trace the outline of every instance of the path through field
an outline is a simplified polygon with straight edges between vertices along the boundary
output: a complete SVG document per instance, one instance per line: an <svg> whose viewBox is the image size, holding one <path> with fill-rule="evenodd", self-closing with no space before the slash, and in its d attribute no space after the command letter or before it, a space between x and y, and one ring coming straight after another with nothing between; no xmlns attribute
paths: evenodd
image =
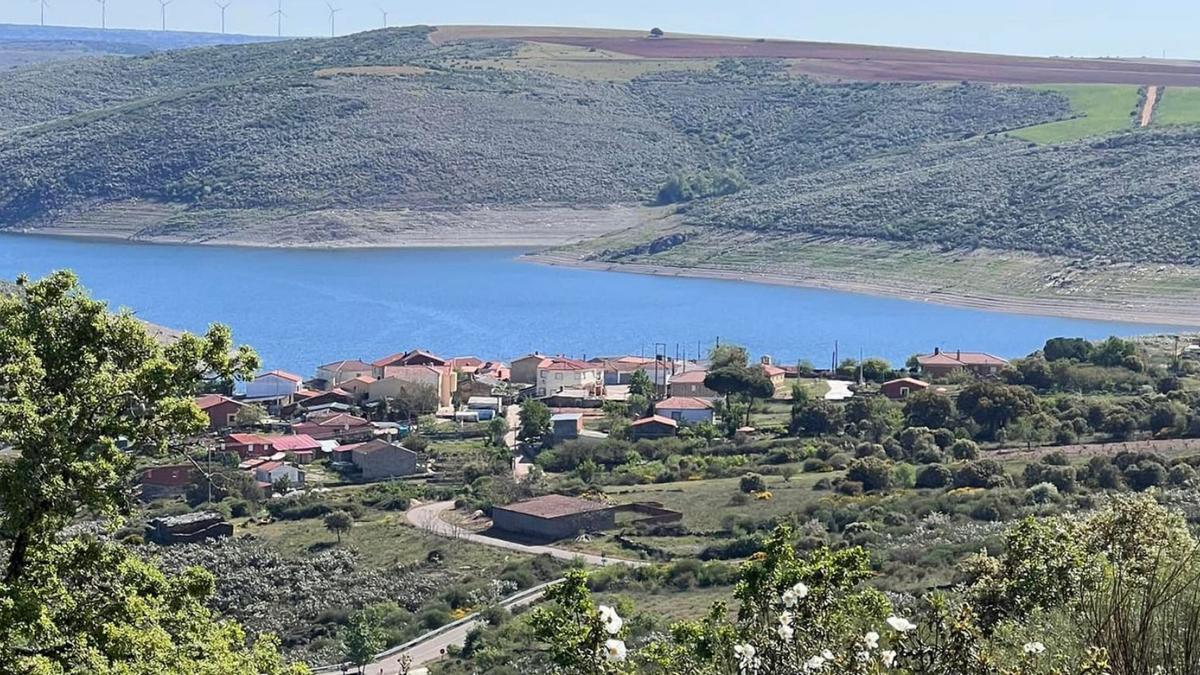
<svg viewBox="0 0 1200 675"><path fill-rule="evenodd" d="M1140 115L1140 127L1144 128L1149 126L1152 120L1154 110L1159 94L1159 87L1154 85L1149 85L1146 90L1145 100Z"/></svg>

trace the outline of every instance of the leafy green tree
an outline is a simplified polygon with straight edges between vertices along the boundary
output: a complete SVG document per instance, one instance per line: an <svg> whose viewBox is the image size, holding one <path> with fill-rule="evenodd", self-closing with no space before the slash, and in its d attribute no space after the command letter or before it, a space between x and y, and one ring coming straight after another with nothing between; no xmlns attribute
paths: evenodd
<svg viewBox="0 0 1200 675"><path fill-rule="evenodd" d="M854 397L844 405L844 415L846 423L854 425L859 437L878 443L901 428L904 420L899 407L884 397Z"/></svg>
<svg viewBox="0 0 1200 675"><path fill-rule="evenodd" d="M64 528L86 512L116 525L131 507L130 479L134 453L164 453L178 449L185 438L205 430L208 421L191 400L201 386L245 378L258 369L258 359L249 348L234 348L228 328L214 324L204 337L186 335L170 345L159 344L130 313L111 314L103 303L90 299L71 273L59 272L35 283L20 278L18 293L0 298L0 445L10 445L16 457L0 463L0 539L8 560L0 584L0 665L10 673L100 673L269 674L304 671L283 667L275 638L263 635L248 650L244 633L235 623L218 621L206 604L213 590L213 576L195 568L173 579L111 542L64 533ZM117 448L117 439L126 439L133 454Z"/></svg>
<svg viewBox="0 0 1200 675"><path fill-rule="evenodd" d="M1083 338L1070 338L1058 337L1047 340L1042 350L1045 360L1050 361L1067 360L1086 361L1092 356L1093 346L1091 342Z"/></svg>
<svg viewBox="0 0 1200 675"><path fill-rule="evenodd" d="M972 383L959 392L956 402L958 410L963 414L970 417L984 428L990 436L1019 418L1037 412L1040 407L1035 395L1023 387L990 381Z"/></svg>
<svg viewBox="0 0 1200 675"><path fill-rule="evenodd" d="M488 435L488 443L495 447L501 447L505 445L505 438L509 431L509 427L507 419L501 415L497 415L490 420L487 425Z"/></svg>
<svg viewBox="0 0 1200 675"><path fill-rule="evenodd" d="M238 409L234 419L235 426L241 428L255 427L263 423L267 419L267 414L265 410L261 405L255 404L246 404Z"/></svg>
<svg viewBox="0 0 1200 675"><path fill-rule="evenodd" d="M766 491L767 485L762 475L755 473L746 473L741 478L739 482L739 487L740 491L747 494Z"/></svg>
<svg viewBox="0 0 1200 675"><path fill-rule="evenodd" d="M383 651L386 645L386 634L377 613L369 610L364 610L356 613L351 619L342 636L342 640L344 647L344 657L347 662L358 668L359 673L363 672L365 666L373 661L376 655Z"/></svg>
<svg viewBox="0 0 1200 675"><path fill-rule="evenodd" d="M710 370L714 370L732 366L746 368L749 363L749 358L748 353L745 348L737 345L726 344L724 345L716 345L711 349L709 354Z"/></svg>
<svg viewBox="0 0 1200 675"><path fill-rule="evenodd" d="M848 480L861 482L865 491L881 491L889 489L892 485L893 475L893 465L890 461L875 457L868 457L854 460L847 469L846 477Z"/></svg>
<svg viewBox="0 0 1200 675"><path fill-rule="evenodd" d="M1126 365L1126 359L1136 356L1137 352L1136 345L1132 341L1112 336L1096 345L1090 355L1091 362L1097 365L1111 367L1121 367Z"/></svg>
<svg viewBox="0 0 1200 675"><path fill-rule="evenodd" d="M339 546L342 540L342 535L350 531L353 525L353 517L347 512L342 510L338 510L328 513L325 517L323 521L324 526L327 530L336 535Z"/></svg>
<svg viewBox="0 0 1200 675"><path fill-rule="evenodd" d="M654 399L656 396L656 389L649 375L643 370L634 370L629 382L628 389L629 396L636 395L641 396L647 399Z"/></svg>
<svg viewBox="0 0 1200 675"><path fill-rule="evenodd" d="M522 402L519 413L520 427L518 434L520 440L527 443L541 443L546 441L550 436L552 430L550 410L545 404L536 400L530 399Z"/></svg>
<svg viewBox="0 0 1200 675"><path fill-rule="evenodd" d="M861 371L864 379L871 382L885 382L892 373L892 367L890 363L882 358L874 357L869 357L860 364Z"/></svg>
<svg viewBox="0 0 1200 675"><path fill-rule="evenodd" d="M934 429L952 427L956 416L954 403L947 395L928 389L912 393L905 401L903 412L908 426L923 427Z"/></svg>

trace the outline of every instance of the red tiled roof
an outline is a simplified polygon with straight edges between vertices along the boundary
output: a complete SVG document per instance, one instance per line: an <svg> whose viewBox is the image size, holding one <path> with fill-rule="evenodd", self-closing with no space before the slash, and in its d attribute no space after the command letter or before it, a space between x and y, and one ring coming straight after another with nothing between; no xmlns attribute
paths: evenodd
<svg viewBox="0 0 1200 675"><path fill-rule="evenodd" d="M538 365L538 370L565 371L573 371L597 369L599 366L578 360L561 357L549 357L542 360Z"/></svg>
<svg viewBox="0 0 1200 675"><path fill-rule="evenodd" d="M708 371L700 370L691 370L676 375L671 378L671 383L684 384L703 384Z"/></svg>
<svg viewBox="0 0 1200 675"><path fill-rule="evenodd" d="M345 371L371 371L372 365L356 359L354 360L344 360L323 365L318 367L318 370L325 370L339 373Z"/></svg>
<svg viewBox="0 0 1200 675"><path fill-rule="evenodd" d="M542 518L554 518L608 509L609 505L598 502L581 499L555 494L534 498L495 508Z"/></svg>
<svg viewBox="0 0 1200 675"><path fill-rule="evenodd" d="M285 465L281 462L266 462L255 467L254 467L256 471L260 471L269 472Z"/></svg>
<svg viewBox="0 0 1200 675"><path fill-rule="evenodd" d="M239 405L245 405L240 402L222 395L216 394L212 394L198 397L194 402L201 410L205 410L227 402Z"/></svg>
<svg viewBox="0 0 1200 675"><path fill-rule="evenodd" d="M913 378L905 377L891 380L883 383L881 386L885 386L893 384L908 384L914 386L914 387L925 388L929 386L929 384L923 381Z"/></svg>
<svg viewBox="0 0 1200 675"><path fill-rule="evenodd" d="M442 365L446 365L446 360L428 351L421 349L416 349L401 353L393 354L373 362L372 365L379 368L395 365L407 365L407 362L419 356L438 361Z"/></svg>
<svg viewBox="0 0 1200 675"><path fill-rule="evenodd" d="M635 427L655 423L667 425L673 427L678 427L678 424L675 420L657 415L654 415L637 420L630 425Z"/></svg>
<svg viewBox="0 0 1200 675"><path fill-rule="evenodd" d="M357 382L365 384L369 384L374 382L377 380L373 376L367 375L361 375L363 376L358 376L342 383L343 386L348 383Z"/></svg>
<svg viewBox="0 0 1200 675"><path fill-rule="evenodd" d="M315 423L320 426L343 426L348 425L352 427L359 426L365 426L371 424L368 420L344 413L322 419Z"/></svg>
<svg viewBox="0 0 1200 675"><path fill-rule="evenodd" d="M445 371L446 366L437 366L425 364L419 365L384 366L387 368L387 377L383 379L398 379L403 380L405 375L414 375L418 373L425 373L432 372L440 377Z"/></svg>
<svg viewBox="0 0 1200 675"><path fill-rule="evenodd" d="M355 452L367 454L387 449L394 449L403 450L411 453L413 451L396 444L389 443L385 441L376 439L368 442L352 445L351 449ZM343 451L345 446L338 449Z"/></svg>
<svg viewBox="0 0 1200 675"><path fill-rule="evenodd" d="M320 448L320 443L310 436L303 434L296 434L298 435L284 436L269 439L275 450L280 452L314 450Z"/></svg>
<svg viewBox="0 0 1200 675"><path fill-rule="evenodd" d="M256 379L272 375L285 379L299 383L303 383L303 377L281 370L274 370L259 374Z"/></svg>
<svg viewBox="0 0 1200 675"><path fill-rule="evenodd" d="M1001 366L1009 364L1007 360L987 353L958 351L950 352L943 352L926 355L919 355L917 359L920 365L990 365Z"/></svg>
<svg viewBox="0 0 1200 675"><path fill-rule="evenodd" d="M472 367L477 368L484 364L483 360L474 356L467 356L463 357L455 357L451 359L449 363L454 368Z"/></svg>
<svg viewBox="0 0 1200 675"><path fill-rule="evenodd" d="M269 440L261 436L254 434L248 434L236 433L225 436L225 441L228 445L232 440L232 444L239 445L245 445L270 444Z"/></svg>
<svg viewBox="0 0 1200 675"><path fill-rule="evenodd" d="M668 398L654 405L656 409L677 410L703 410L712 409L712 403L706 399L695 397L683 397L678 396Z"/></svg>
<svg viewBox="0 0 1200 675"><path fill-rule="evenodd" d="M775 366L771 364L763 364L762 368L765 374L769 377L773 377L779 375L783 375L787 372L782 368Z"/></svg>

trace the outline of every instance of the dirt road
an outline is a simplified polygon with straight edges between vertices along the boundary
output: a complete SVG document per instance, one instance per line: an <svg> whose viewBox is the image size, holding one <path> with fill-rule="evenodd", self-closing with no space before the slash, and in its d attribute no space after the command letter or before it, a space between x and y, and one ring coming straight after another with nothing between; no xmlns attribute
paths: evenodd
<svg viewBox="0 0 1200 675"><path fill-rule="evenodd" d="M1159 87L1152 85L1146 88L1146 93L1144 103L1140 115L1140 127L1144 128L1149 126L1152 121L1154 109L1158 99L1159 93Z"/></svg>

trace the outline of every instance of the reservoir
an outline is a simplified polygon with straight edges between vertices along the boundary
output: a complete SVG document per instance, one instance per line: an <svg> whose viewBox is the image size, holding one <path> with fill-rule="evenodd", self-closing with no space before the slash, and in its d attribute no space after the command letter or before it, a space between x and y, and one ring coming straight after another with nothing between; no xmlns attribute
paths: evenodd
<svg viewBox="0 0 1200 675"><path fill-rule="evenodd" d="M900 366L911 354L941 349L985 351L1008 358L1026 355L1054 336L1098 338L1173 331L1172 327L997 313L841 292L731 281L652 276L545 266L519 261L522 249L390 249L308 250L136 244L0 234L0 278L11 279L24 272L34 279L56 269L72 268L95 297L135 310L140 318L174 328L201 332L212 321L231 325L236 341L254 346L267 369L278 368L310 375L318 364L344 359L370 360L420 346L447 357L465 355L508 360L534 350L577 357L653 353L658 342L672 355L705 351L718 339L747 346L753 355L771 354L779 364L805 359L821 367L829 364L836 344L842 357L881 356Z"/></svg>

